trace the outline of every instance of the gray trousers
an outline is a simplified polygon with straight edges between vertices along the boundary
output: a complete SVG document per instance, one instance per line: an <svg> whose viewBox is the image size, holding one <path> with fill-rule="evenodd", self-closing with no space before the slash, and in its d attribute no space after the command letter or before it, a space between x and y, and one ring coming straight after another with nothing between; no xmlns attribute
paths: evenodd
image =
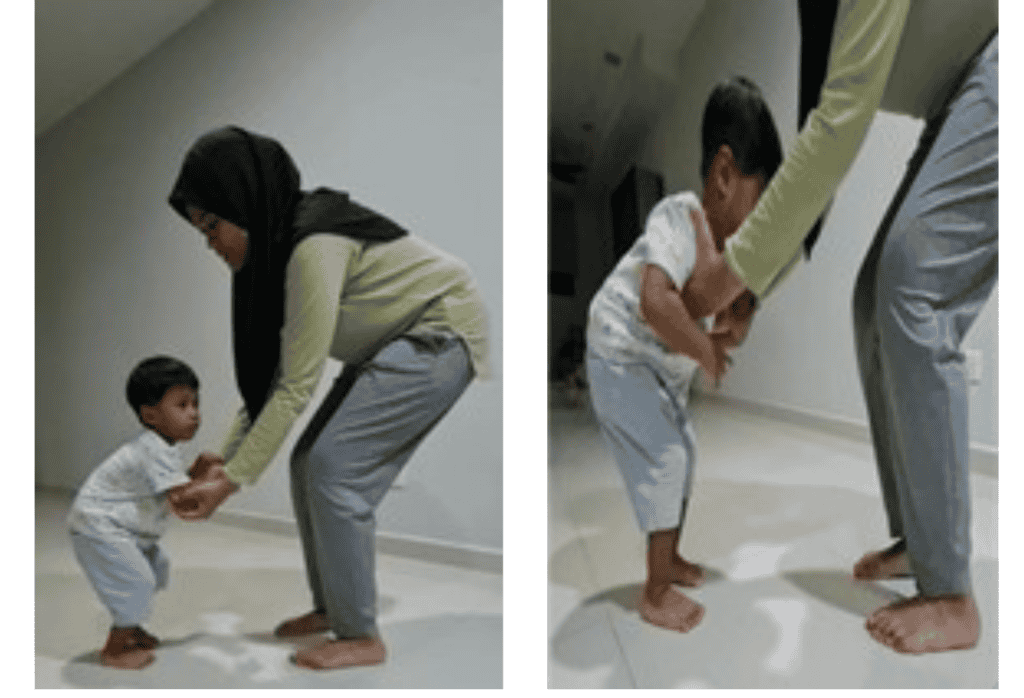
<svg viewBox="0 0 1024 698"><path fill-rule="evenodd" d="M970 501L968 482L967 390L961 341L988 298L996 280L998 265L998 37L993 38L974 61L941 116L928 124L907 173L865 259L855 287L853 306L856 349L891 536L906 539L908 558L920 592L928 596L970 593Z"/></svg>
<svg viewBox="0 0 1024 698"><path fill-rule="evenodd" d="M456 336L442 335L427 337L402 337L390 343L368 362L358 366L346 366L297 443L291 458L291 489L314 607L326 613L338 638L376 636L375 537L375 509L420 442L462 394L473 376L467 348Z"/></svg>
<svg viewBox="0 0 1024 698"><path fill-rule="evenodd" d="M653 365L639 361L628 363L609 361L589 349L586 358L588 379L595 415L624 480L640 527L647 532L681 528L692 487L696 453L696 438L685 409L692 374L682 379L662 373Z"/></svg>
<svg viewBox="0 0 1024 698"><path fill-rule="evenodd" d="M71 531L71 539L75 555L100 600L110 610L114 627L130 627L143 624L150 616L155 592L166 587L169 577L169 562L157 543L157 539L113 531L93 532Z"/></svg>

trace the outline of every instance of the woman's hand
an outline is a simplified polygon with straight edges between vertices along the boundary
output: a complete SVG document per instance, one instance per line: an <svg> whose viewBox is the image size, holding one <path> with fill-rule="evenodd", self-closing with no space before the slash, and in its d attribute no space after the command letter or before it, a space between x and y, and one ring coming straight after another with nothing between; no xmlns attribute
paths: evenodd
<svg viewBox="0 0 1024 698"><path fill-rule="evenodd" d="M168 496L172 510L181 520L192 521L208 518L225 499L240 488L228 478L223 467L223 460L216 457L220 462L206 461L204 475L179 489L172 490ZM213 454L202 454L193 467L198 466L203 457Z"/></svg>
<svg viewBox="0 0 1024 698"><path fill-rule="evenodd" d="M696 232L696 263L689 279L683 289L683 300L693 317L703 317L715 315L749 294L743 282L732 273L705 224L704 218L696 211L690 211L691 219Z"/></svg>
<svg viewBox="0 0 1024 698"><path fill-rule="evenodd" d="M749 291L745 291L743 295L728 307L716 314L713 327L710 333L712 339L727 348L734 348L743 342L749 330L753 314L753 306L752 302L753 296ZM746 294L750 294L749 299Z"/></svg>

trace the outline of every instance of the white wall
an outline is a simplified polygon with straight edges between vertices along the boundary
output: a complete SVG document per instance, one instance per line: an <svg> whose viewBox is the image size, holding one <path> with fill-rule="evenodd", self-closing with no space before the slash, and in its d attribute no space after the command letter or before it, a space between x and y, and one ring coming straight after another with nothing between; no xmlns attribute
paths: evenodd
<svg viewBox="0 0 1024 698"><path fill-rule="evenodd" d="M879 112L863 148L839 190L810 264L802 265L764 304L719 391L727 396L860 424L867 421L853 350L851 307L853 284L861 262L887 206L898 185L923 124L920 120ZM764 92L780 132L784 151L788 151L796 136L797 79L799 62L799 33L795 2L784 0L721 0L707 4L680 55L682 83L677 101L662 120L648 144L642 163L665 176L666 191L701 190L699 127L704 104L714 83L739 73L753 79ZM982 351L984 368L981 384L970 389L970 436L972 444L994 449L998 443L998 360L997 317L998 293L993 293L965 340L964 348Z"/></svg>
<svg viewBox="0 0 1024 698"><path fill-rule="evenodd" d="M231 354L228 270L165 202L185 150L202 132L233 123L279 138L299 165L305 187L335 186L466 261L475 273L489 311L495 381L474 383L411 461L401 485L386 497L379 514L380 530L494 549L501 549L502 239L501 6L499 0L441 0L427 3L386 0L319 1L227 0L218 3L36 141L36 470L39 484L75 487L105 455L139 428L123 396L125 377L139 359L165 352L187 360L200 375L204 425L187 448L189 454L218 447L239 399L235 386ZM280 454L258 484L230 498L222 509L291 518L286 459Z"/></svg>

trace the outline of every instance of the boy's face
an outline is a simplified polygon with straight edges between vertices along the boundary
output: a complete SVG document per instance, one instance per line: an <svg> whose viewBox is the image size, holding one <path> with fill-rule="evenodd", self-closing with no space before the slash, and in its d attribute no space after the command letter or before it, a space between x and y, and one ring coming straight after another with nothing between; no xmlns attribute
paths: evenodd
<svg viewBox="0 0 1024 698"><path fill-rule="evenodd" d="M168 389L160 401L155 405L143 405L140 409L142 421L163 436L168 442L187 441L193 437L200 424L197 392L186 385L177 385Z"/></svg>
<svg viewBox="0 0 1024 698"><path fill-rule="evenodd" d="M713 163L705 187L703 203L716 245L720 252L724 249L725 240L737 232L740 225L755 207L763 191L765 183L760 175L746 175L739 169L728 146L722 146Z"/></svg>
<svg viewBox="0 0 1024 698"><path fill-rule="evenodd" d="M720 251L724 250L725 240L735 234L742 223L755 207L764 188L763 179L758 175L744 175L737 170L735 186L731 202L726 205L723 214L724 219L720 237L716 234L716 243Z"/></svg>
<svg viewBox="0 0 1024 698"><path fill-rule="evenodd" d="M208 245L235 271L241 269L244 264L248 247L248 235L247 231L215 214L189 206L188 211L190 221L207 240Z"/></svg>

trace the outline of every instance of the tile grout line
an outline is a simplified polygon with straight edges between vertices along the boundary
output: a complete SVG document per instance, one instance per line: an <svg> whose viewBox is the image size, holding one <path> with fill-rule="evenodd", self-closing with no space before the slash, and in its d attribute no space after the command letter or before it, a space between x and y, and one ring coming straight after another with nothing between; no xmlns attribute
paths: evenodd
<svg viewBox="0 0 1024 698"><path fill-rule="evenodd" d="M611 618L609 610L604 610L603 614L608 628L613 638L628 676L632 689L639 689L634 668L624 647L624 643ZM586 538L579 529L576 521L570 519L573 532L581 544L582 552L590 584L593 589L597 590L599 586L595 566L587 544ZM560 489L563 497L566 490L561 473L558 473ZM562 501L563 506L569 502Z"/></svg>
<svg viewBox="0 0 1024 698"><path fill-rule="evenodd" d="M635 671L625 650L623 642L610 615L610 611L606 609L603 613L608 627L614 640L624 667L625 667L632 689L638 689ZM595 567L585 538L578 529L575 520L572 525L575 534L580 541L591 587L597 590L599 586ZM561 492L565 492L564 486Z"/></svg>

